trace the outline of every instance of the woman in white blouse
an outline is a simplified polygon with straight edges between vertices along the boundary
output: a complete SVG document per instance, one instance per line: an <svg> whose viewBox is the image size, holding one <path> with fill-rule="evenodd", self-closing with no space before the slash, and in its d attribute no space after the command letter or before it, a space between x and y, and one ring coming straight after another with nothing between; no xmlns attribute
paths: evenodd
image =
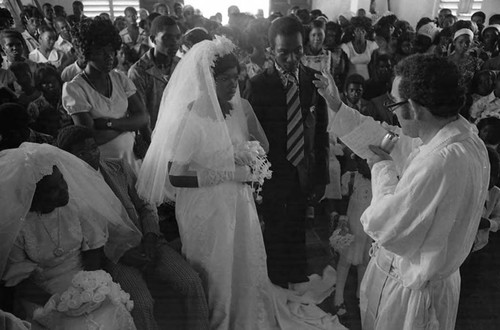
<svg viewBox="0 0 500 330"><path fill-rule="evenodd" d="M371 28L370 25L370 21L365 18L359 17L354 17L351 21L353 32L353 40L341 45L342 50L345 52L349 60L349 67L347 76L354 74L360 74L367 81L370 77L368 67L372 54L378 47L376 42L366 39L366 35Z"/></svg>
<svg viewBox="0 0 500 330"><path fill-rule="evenodd" d="M135 137L135 131L140 130L149 139L147 124L149 120L146 110L136 93L136 89L132 81L123 74L113 70L113 65L116 52L121 43L120 36L111 23L105 20L99 21L90 21L83 24L73 39L75 46L79 48L87 63L86 68L71 81L64 85L62 99L64 108L68 111L76 125L86 126L92 129L103 158L114 158L125 159L134 169L138 171L138 163L133 152Z"/></svg>

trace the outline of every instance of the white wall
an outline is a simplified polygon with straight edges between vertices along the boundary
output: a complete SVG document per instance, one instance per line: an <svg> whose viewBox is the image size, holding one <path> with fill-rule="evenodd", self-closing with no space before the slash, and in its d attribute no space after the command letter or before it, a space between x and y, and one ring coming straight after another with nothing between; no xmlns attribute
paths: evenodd
<svg viewBox="0 0 500 330"><path fill-rule="evenodd" d="M484 0L483 4L482 9L486 14L487 15L487 19L493 14L500 14L500 0Z"/></svg>
<svg viewBox="0 0 500 330"><path fill-rule="evenodd" d="M391 9L400 19L408 20L414 27L419 19L426 16L431 18L436 16L437 0L390 0ZM355 11L359 8L363 8L368 11L370 0L311 0L312 8L321 9L330 19L337 18L339 14L349 11ZM488 17L495 13L500 13L500 0L483 0L483 10ZM73 0L38 0L41 4L48 2L54 5L60 5L64 6L68 15L72 13L72 5ZM377 11L381 13L385 12L387 8L387 0L376 0L377 6ZM28 3L32 0L21 0Z"/></svg>
<svg viewBox="0 0 500 330"><path fill-rule="evenodd" d="M391 11L393 12L401 19L409 21L414 27L421 17L428 17L432 18L436 16L438 0L390 0ZM369 9L370 0L312 0L312 8L316 8L322 10L330 19L335 18L340 14L347 11L354 11L359 8ZM484 11L488 17L496 13L500 13L500 0L483 0L483 6L482 11ZM376 0L377 7L377 11L381 13L385 12L387 9L387 0Z"/></svg>

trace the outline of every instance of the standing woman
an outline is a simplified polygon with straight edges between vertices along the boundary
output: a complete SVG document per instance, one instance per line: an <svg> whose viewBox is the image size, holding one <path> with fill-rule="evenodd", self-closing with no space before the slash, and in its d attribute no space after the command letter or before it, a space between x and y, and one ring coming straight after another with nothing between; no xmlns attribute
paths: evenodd
<svg viewBox="0 0 500 330"><path fill-rule="evenodd" d="M124 11L127 27L119 32L123 43L131 49L134 53L135 57L139 58L149 48L147 35L145 30L138 26L137 21L137 10L133 7L127 7Z"/></svg>
<svg viewBox="0 0 500 330"><path fill-rule="evenodd" d="M75 124L91 128L103 158L114 158L125 159L131 167L137 171L139 166L133 151L135 136L135 131L141 130L145 137L149 137L147 130L147 125L149 118L144 106L136 93L136 88L132 81L122 73L113 70L113 66L115 55L121 44L120 36L109 20L95 20L83 23L73 38L74 44L81 52L87 62L85 69L71 81L64 84L62 98L63 106L72 117Z"/></svg>
<svg viewBox="0 0 500 330"><path fill-rule="evenodd" d="M474 34L472 30L468 28L461 28L454 33L453 40L454 52L447 58L457 65L462 75L462 81L466 89L466 93L470 93L472 81L475 73L480 70L483 63L482 60L469 54L468 51L474 36Z"/></svg>
<svg viewBox="0 0 500 330"><path fill-rule="evenodd" d="M369 19L357 17L353 17L351 20L351 24L353 29L353 40L341 45L342 49L346 54L349 60L349 68L347 76L357 73L361 75L367 81L370 77L368 67L372 54L378 47L376 42L366 39L366 35L371 28Z"/></svg>
<svg viewBox="0 0 500 330"><path fill-rule="evenodd" d="M332 53L328 50L324 48L325 36L325 26L324 21L316 20L310 23L311 28L309 34L309 41L305 47L304 51L304 55L302 58L302 62L304 65L321 72L325 70L329 72L334 76L334 68L332 56Z"/></svg>
<svg viewBox="0 0 500 330"><path fill-rule="evenodd" d="M348 66L349 62L346 55L340 46L341 42L342 33L342 29L340 25L334 22L327 22L325 26L325 39L323 47L327 50L331 52L333 73L333 76L337 86L343 86L346 76L348 70Z"/></svg>

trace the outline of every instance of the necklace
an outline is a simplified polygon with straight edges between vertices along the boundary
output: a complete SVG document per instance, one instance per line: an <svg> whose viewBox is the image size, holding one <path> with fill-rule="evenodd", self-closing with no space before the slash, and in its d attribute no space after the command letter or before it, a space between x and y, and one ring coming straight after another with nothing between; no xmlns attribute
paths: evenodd
<svg viewBox="0 0 500 330"><path fill-rule="evenodd" d="M41 219L43 227L47 234L49 238L56 247L53 251L54 256L59 257L61 257L65 252L65 251L60 245L60 219L59 210L57 210L58 227L57 234L57 244L56 242L52 237L43 220L44 219Z"/></svg>
<svg viewBox="0 0 500 330"><path fill-rule="evenodd" d="M102 93L102 95L106 96L107 97L111 97L111 86L110 82L109 73L106 77L107 89L107 93ZM85 71L82 71L83 74L85 79L91 86L94 90L101 94L98 89L96 87L92 82L89 77L86 73Z"/></svg>

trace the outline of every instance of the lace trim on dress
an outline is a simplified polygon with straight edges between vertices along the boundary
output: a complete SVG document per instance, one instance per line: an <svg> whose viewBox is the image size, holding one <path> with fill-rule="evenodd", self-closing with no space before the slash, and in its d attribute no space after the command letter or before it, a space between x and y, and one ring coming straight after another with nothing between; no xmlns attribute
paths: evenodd
<svg viewBox="0 0 500 330"><path fill-rule="evenodd" d="M205 170L201 170L197 172L198 182L199 187L204 187L217 185L226 181L231 181L234 177L234 172L226 171Z"/></svg>

